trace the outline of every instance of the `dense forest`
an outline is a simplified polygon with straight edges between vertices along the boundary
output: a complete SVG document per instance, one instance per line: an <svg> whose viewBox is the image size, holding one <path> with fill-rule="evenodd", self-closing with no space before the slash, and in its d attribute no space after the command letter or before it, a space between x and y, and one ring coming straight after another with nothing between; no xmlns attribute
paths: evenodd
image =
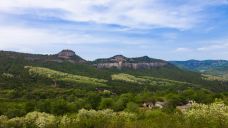
<svg viewBox="0 0 228 128"><path fill-rule="evenodd" d="M140 69L136 70L128 69L118 69L114 68L106 69L99 69L93 66L93 62L77 63L66 60L57 60L56 55L49 56L47 55L34 55L6 52L1 52L0 59L0 128L96 128L184 128L224 128L228 127L228 84L226 80L208 79L203 75L199 73L180 69L171 64L164 67L158 67L150 69Z"/></svg>

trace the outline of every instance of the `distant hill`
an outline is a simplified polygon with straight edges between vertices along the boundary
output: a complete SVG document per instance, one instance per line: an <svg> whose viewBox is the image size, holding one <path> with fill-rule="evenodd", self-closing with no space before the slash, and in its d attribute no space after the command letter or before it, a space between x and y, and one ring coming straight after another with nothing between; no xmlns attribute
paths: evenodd
<svg viewBox="0 0 228 128"><path fill-rule="evenodd" d="M177 66L182 69L186 69L188 70L195 71L208 74L213 75L223 76L228 74L228 61L226 60L206 60L202 61L196 60L190 60L186 61L173 61L169 62Z"/></svg>

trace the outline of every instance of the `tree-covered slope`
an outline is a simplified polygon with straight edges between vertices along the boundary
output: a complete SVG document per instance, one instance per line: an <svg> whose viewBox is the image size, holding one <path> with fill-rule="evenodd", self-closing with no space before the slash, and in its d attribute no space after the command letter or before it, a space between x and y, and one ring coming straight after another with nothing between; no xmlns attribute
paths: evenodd
<svg viewBox="0 0 228 128"><path fill-rule="evenodd" d="M221 66L226 65L228 64L228 61L224 60L206 60L202 61L196 60L190 60L186 61L172 61L170 62L178 66L179 67L184 68L195 71L205 71L209 69L214 68Z"/></svg>
<svg viewBox="0 0 228 128"><path fill-rule="evenodd" d="M57 118L62 120L66 119L66 115L76 114L73 119L78 119L83 109L87 109L96 114L97 111L102 113L109 109L107 112L111 112L118 116L127 116L125 112L131 112L137 115L137 123L142 121L145 114L144 121L150 118L154 120L154 116L147 115L148 112L153 112L156 116L165 114L167 118L180 111L175 107L186 105L191 99L199 103L203 103L207 104L212 103L218 98L222 100L227 104L228 102L228 87L226 81L209 80L203 77L200 73L183 70L163 60L152 59L147 57L138 58L131 60L131 64L138 63L152 63L157 62L166 63L168 65L150 68L139 68L135 69L129 68L97 68L93 62L89 62L77 57L75 53L69 50L65 50L56 55L38 55L10 52L0 52L0 127L4 122L4 127L20 127L22 123L25 126L30 125L22 121L24 119L29 120L31 115L35 114L35 118L44 115L47 119L50 114L52 119ZM142 105L145 103L161 103L164 105L160 108L149 108ZM98 121L92 114L91 120L86 117L85 121ZM117 122L117 127L122 126L122 123ZM87 110L84 111L87 117ZM161 114L156 114L157 110ZM89 123L92 128L93 124ZM157 120L156 125L159 124ZM15 122L18 124L13 125Z"/></svg>
<svg viewBox="0 0 228 128"><path fill-rule="evenodd" d="M47 68L58 71L75 75L86 76L88 77L101 79L110 80L112 74L124 73L136 76L149 76L168 79L173 80L186 82L200 85L204 85L215 90L217 85L220 85L220 82L213 81L208 81L203 79L200 73L189 71L183 70L165 61L156 59L151 59L147 57L138 58L134 58L134 60L128 60L130 61L139 63L140 62L146 63L147 61L152 62L157 62L168 63L166 66L156 67L148 69L136 69L138 70L126 68L121 69L111 68L97 68L93 65L94 62L83 61L83 63L81 63L83 59L82 59L76 55L72 58L78 58L80 61L76 59L64 59L60 58L56 55L40 55L28 54L12 52L8 52L0 51L0 74L12 74L14 77L16 82L12 83L14 84L19 82L24 84L29 82L31 80L28 73L24 68L25 66L42 67Z"/></svg>
<svg viewBox="0 0 228 128"><path fill-rule="evenodd" d="M203 61L193 60L189 60L187 61L171 61L171 63L177 66L182 69L193 71L200 72L205 74L214 75L222 77L224 77L224 79L227 79L228 73L228 61L224 60L207 60Z"/></svg>

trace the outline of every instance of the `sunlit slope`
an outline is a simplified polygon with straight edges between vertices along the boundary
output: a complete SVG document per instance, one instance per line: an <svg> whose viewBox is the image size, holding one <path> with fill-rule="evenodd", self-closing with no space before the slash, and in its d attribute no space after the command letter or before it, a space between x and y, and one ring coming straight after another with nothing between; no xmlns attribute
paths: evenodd
<svg viewBox="0 0 228 128"><path fill-rule="evenodd" d="M45 77L51 79L55 82L56 81L69 82L73 83L86 84L96 85L105 86L105 83L108 81L101 79L93 78L79 75L75 75L58 71L42 67L25 66L26 69L28 69L30 75L34 77L35 76Z"/></svg>
<svg viewBox="0 0 228 128"><path fill-rule="evenodd" d="M172 80L159 78L146 76L139 76L137 77L132 75L121 73L120 74L116 74L112 75L112 80L116 80L129 82L133 83L142 84L157 85L155 84L160 85L164 85L165 83L174 84L184 84L193 85L193 84L185 82L176 81Z"/></svg>

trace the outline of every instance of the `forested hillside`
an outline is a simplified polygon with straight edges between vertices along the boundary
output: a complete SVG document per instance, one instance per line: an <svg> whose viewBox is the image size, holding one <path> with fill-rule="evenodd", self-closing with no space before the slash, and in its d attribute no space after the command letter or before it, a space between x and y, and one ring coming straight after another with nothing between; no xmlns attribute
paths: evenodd
<svg viewBox="0 0 228 128"><path fill-rule="evenodd" d="M228 80L228 61L224 60L207 60L203 61L193 60L190 60L186 61L171 61L171 63L177 66L182 69L187 70L194 71L206 74L215 76L220 77L223 79L224 79Z"/></svg>
<svg viewBox="0 0 228 128"><path fill-rule="evenodd" d="M147 128L165 128L169 127L178 128L185 128L192 127L196 128L207 127L218 127L224 128L228 126L227 118L228 90L228 82L221 80L209 80L199 73L183 70L165 61L157 60L168 64L165 66L156 67L148 69L114 68L96 68L95 62L87 61L74 54L63 53L60 58L58 55L38 55L9 52L0 52L0 121L0 127L5 128L17 127L52 128L63 128L67 127L72 128L76 127L95 128L120 127L137 128L143 127ZM212 110L206 117L201 113L205 110ZM145 60L137 59L137 65L140 61L147 62L147 56ZM155 60L149 59L150 63ZM216 119L221 116L221 120ZM204 122L210 121L209 124ZM222 106L222 110L218 109Z"/></svg>

